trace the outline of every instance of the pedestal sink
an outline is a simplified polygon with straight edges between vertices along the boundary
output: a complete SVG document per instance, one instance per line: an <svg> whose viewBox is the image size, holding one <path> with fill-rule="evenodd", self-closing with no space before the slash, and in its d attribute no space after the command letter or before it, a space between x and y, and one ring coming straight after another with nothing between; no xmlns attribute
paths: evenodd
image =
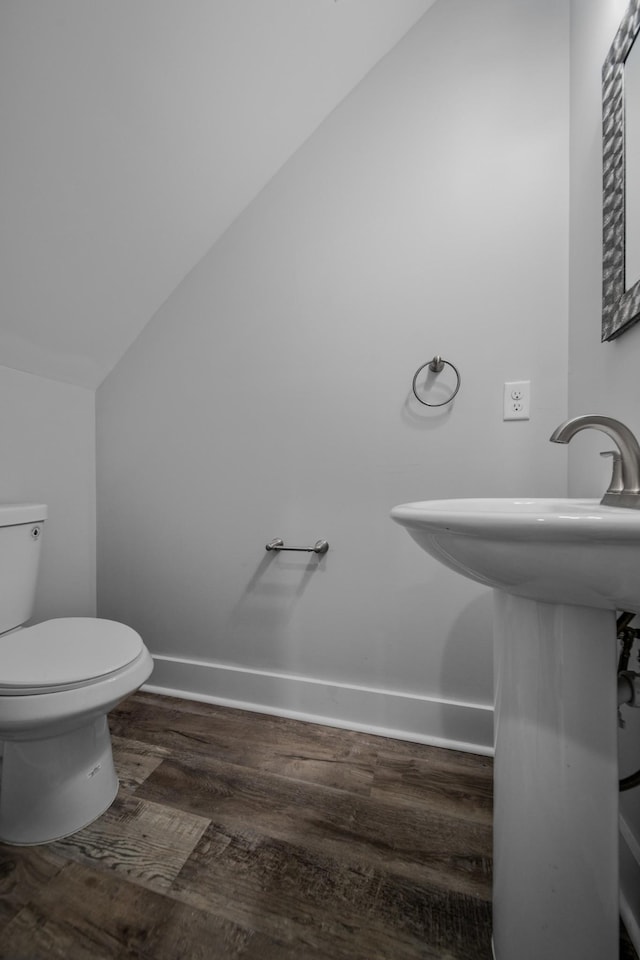
<svg viewBox="0 0 640 960"><path fill-rule="evenodd" d="M494 953L496 960L613 960L618 957L618 823L616 610L640 612L640 510L603 505L596 500L546 499L467 499L409 503L394 508L392 516L426 552L456 572L495 589L495 795L494 818Z"/></svg>

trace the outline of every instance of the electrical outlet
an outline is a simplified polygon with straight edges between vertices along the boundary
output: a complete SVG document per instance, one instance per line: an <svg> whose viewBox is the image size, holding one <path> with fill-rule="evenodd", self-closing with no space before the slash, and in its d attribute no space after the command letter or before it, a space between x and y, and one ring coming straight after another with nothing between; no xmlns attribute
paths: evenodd
<svg viewBox="0 0 640 960"><path fill-rule="evenodd" d="M519 381L515 382L505 382L504 386L503 403L503 420L526 420L530 419L530 402L531 386L530 381Z"/></svg>

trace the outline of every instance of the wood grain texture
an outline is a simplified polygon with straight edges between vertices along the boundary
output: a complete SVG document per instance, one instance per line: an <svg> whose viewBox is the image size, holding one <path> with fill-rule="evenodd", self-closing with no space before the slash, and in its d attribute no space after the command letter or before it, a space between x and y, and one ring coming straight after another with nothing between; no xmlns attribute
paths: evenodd
<svg viewBox="0 0 640 960"><path fill-rule="evenodd" d="M408 878L432 879L457 891L488 898L490 894L491 827L471 821L461 829L460 819L437 810L369 798L211 759L185 757L181 761L167 760L138 788L136 796L175 806L233 829L241 829L245 823L273 838L299 842L310 850L330 852L336 859L347 858L349 862L391 870Z"/></svg>
<svg viewBox="0 0 640 960"><path fill-rule="evenodd" d="M135 790L164 759L171 754L169 750L157 745L151 745L138 741L112 736L112 741L114 761L121 788L129 792Z"/></svg>
<svg viewBox="0 0 640 960"><path fill-rule="evenodd" d="M389 872L313 850L299 843L265 837L263 833L230 831L212 824L172 888L178 898L272 937L278 937L292 946L330 953L336 958L370 960L452 956L470 959L485 955L477 947L487 940L489 915L486 901L466 895L455 895L439 886L419 884Z"/></svg>
<svg viewBox="0 0 640 960"><path fill-rule="evenodd" d="M73 862L62 871L55 885L42 885L29 903L4 930L0 947L0 956L12 960L38 960L53 957L71 960L112 960L130 957L152 960L209 960L216 957L271 960L280 957L284 960L297 960L297 955L279 941L263 936L248 928L238 926L211 912L204 912L123 880L108 871L99 871ZM325 954L311 960L328 960Z"/></svg>
<svg viewBox="0 0 640 960"><path fill-rule="evenodd" d="M290 777L344 789L352 793L368 794L373 777L376 749L372 738L349 731L272 716L254 714L191 701L185 710L175 698L161 698L166 702L159 705L147 701L126 705L110 723L113 734L126 733L128 721L134 719L142 740L164 748L169 747L175 755L214 756L218 759Z"/></svg>
<svg viewBox="0 0 640 960"><path fill-rule="evenodd" d="M70 859L89 865L97 864L102 868L126 875L128 879L162 892L167 891L209 824L209 820L169 807L140 800L121 791L110 809L96 821L74 835L51 845L53 849Z"/></svg>
<svg viewBox="0 0 640 960"><path fill-rule="evenodd" d="M21 848L0 845L0 957L9 960L112 960L132 957L148 960L280 960L490 960L492 763L488 758L200 703L137 693L111 713L115 764L122 783L116 802L101 818L74 836L43 847ZM621 958L637 960L625 938Z"/></svg>
<svg viewBox="0 0 640 960"><path fill-rule="evenodd" d="M11 847L0 844L0 944L2 941L3 929L20 911L30 900L35 890L54 881L57 876L66 863L66 859L46 846L32 847Z"/></svg>

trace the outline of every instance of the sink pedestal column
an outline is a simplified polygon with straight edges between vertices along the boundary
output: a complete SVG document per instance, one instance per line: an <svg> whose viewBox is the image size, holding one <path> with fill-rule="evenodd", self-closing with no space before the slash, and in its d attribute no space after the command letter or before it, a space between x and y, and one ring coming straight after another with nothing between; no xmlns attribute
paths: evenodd
<svg viewBox="0 0 640 960"><path fill-rule="evenodd" d="M538 602L495 591L495 667L496 679L494 857L494 953L497 960L616 960L619 951L617 704L617 648L614 611Z"/></svg>

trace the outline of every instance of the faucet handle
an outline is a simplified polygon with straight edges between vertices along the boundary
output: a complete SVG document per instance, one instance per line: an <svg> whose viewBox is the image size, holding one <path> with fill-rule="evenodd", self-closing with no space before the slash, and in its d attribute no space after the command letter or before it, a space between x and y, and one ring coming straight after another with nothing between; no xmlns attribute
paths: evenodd
<svg viewBox="0 0 640 960"><path fill-rule="evenodd" d="M612 450L602 451L600 454L601 457L611 457L613 462L612 467L612 475L609 487L606 492L609 493L619 493L624 489L624 485L622 475L622 458L620 450Z"/></svg>

